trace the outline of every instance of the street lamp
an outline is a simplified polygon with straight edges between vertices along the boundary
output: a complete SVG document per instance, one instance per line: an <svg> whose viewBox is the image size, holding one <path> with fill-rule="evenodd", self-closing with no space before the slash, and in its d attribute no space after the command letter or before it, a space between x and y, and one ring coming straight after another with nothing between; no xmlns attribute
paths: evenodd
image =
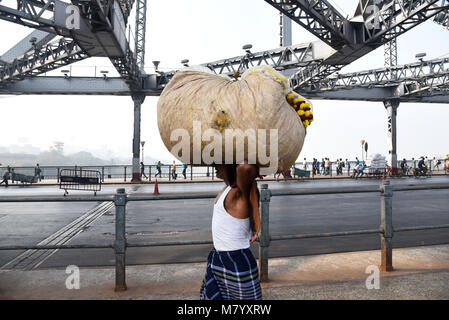
<svg viewBox="0 0 449 320"><path fill-rule="evenodd" d="M252 46L251 44L247 44L243 46L242 49L246 51L247 54L251 54L250 48L251 50Z"/></svg>
<svg viewBox="0 0 449 320"><path fill-rule="evenodd" d="M62 72L60 73L63 73L65 78L67 79L69 76L70 70L65 69L60 71Z"/></svg>
<svg viewBox="0 0 449 320"><path fill-rule="evenodd" d="M103 78L106 79L107 78L107 74L110 72L106 70L101 70L100 73L103 74Z"/></svg>
<svg viewBox="0 0 449 320"><path fill-rule="evenodd" d="M365 140L361 140L360 143L361 141L362 153L362 163L364 161L363 154L363 149L365 142Z"/></svg>
<svg viewBox="0 0 449 320"><path fill-rule="evenodd" d="M142 150L142 161L144 164L144 147L145 141L141 141L140 144L141 142Z"/></svg>
<svg viewBox="0 0 449 320"><path fill-rule="evenodd" d="M426 53L419 53L415 55L415 58L419 59L422 63L423 59L426 55Z"/></svg>
<svg viewBox="0 0 449 320"><path fill-rule="evenodd" d="M160 61L152 61L153 64L155 69L155 72L158 72L158 67L160 63Z"/></svg>
<svg viewBox="0 0 449 320"><path fill-rule="evenodd" d="M182 63L184 67L189 67L188 62L189 64L189 59L184 59L180 62Z"/></svg>

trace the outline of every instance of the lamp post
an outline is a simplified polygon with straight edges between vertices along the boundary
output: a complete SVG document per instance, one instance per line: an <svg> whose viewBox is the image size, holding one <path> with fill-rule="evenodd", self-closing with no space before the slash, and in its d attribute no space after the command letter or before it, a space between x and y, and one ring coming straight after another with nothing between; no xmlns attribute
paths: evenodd
<svg viewBox="0 0 449 320"><path fill-rule="evenodd" d="M361 140L360 143L361 141L362 153L362 163L364 160L363 153L363 149L365 142L365 140Z"/></svg>
<svg viewBox="0 0 449 320"><path fill-rule="evenodd" d="M145 141L141 141L142 151L142 161L144 164L144 149Z"/></svg>
<svg viewBox="0 0 449 320"><path fill-rule="evenodd" d="M365 153L365 157L367 160L367 153L368 147L368 143L366 140L364 145Z"/></svg>

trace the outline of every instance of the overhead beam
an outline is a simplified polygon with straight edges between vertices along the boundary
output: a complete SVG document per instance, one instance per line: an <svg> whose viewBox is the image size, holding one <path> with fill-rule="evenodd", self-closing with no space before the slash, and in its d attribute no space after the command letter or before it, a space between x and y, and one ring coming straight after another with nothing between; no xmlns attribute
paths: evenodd
<svg viewBox="0 0 449 320"><path fill-rule="evenodd" d="M449 9L445 9L445 10L441 12L436 15L435 16L433 20L435 23L439 24L449 30ZM445 1L447 0L443 0L441 1Z"/></svg>
<svg viewBox="0 0 449 320"><path fill-rule="evenodd" d="M132 92L123 79L116 77L53 77L40 76L27 79L0 87L0 94L3 95L100 95L123 96L131 96ZM156 75L150 75L145 78L143 82L143 92L148 96L158 96L162 91L163 87L157 85Z"/></svg>
<svg viewBox="0 0 449 320"><path fill-rule="evenodd" d="M299 44L291 46L281 47L275 49L256 52L248 52L244 55L228 58L206 63L200 65L208 68L217 74L223 74L231 76L238 72L241 74L251 67L263 65L270 65L275 69L282 72L287 75L290 70L294 70L300 67L321 61L336 50L329 47L320 41L314 41L314 42ZM163 73L167 82L177 70Z"/></svg>
<svg viewBox="0 0 449 320"><path fill-rule="evenodd" d="M314 82L310 87L304 87L311 91L316 91L339 90L337 89L359 86L387 86L396 85L400 83L416 81L422 81L444 76L445 77L449 75L449 58L436 59L424 61L418 61L413 63L369 70L351 73L334 75ZM445 78L443 78L443 83Z"/></svg>
<svg viewBox="0 0 449 320"><path fill-rule="evenodd" d="M53 39L56 35L43 31L39 30L35 30L29 34L1 56L1 57L4 62L11 63L15 59L20 57L24 55L31 50L35 48L39 48L43 46Z"/></svg>
<svg viewBox="0 0 449 320"><path fill-rule="evenodd" d="M28 27L37 29L51 33L67 36L70 36L70 30L64 25L58 25L55 19L55 13L58 7L64 7L68 4L58 0L17 0L15 6L13 5L15 1L8 1L10 2L0 4L0 19Z"/></svg>
<svg viewBox="0 0 449 320"><path fill-rule="evenodd" d="M333 48L338 49L351 42L348 32L349 23L347 19L326 0L263 0L287 16L292 20L297 23L316 36L321 40Z"/></svg>
<svg viewBox="0 0 449 320"><path fill-rule="evenodd" d="M296 90L300 90L305 86L309 86L318 80L326 77L328 72L321 75L321 71L329 71L329 67L322 67L328 65L333 67L335 71L365 55L370 52L430 18L442 11L449 9L449 1L443 2L439 5L435 4L440 0L410 0L406 1L392 0L382 2L382 7L372 15L367 14L372 11L375 4L375 0L370 0L365 3L364 11L361 23L356 18L354 23L359 23L362 27L362 31L356 31L356 42L350 45L344 46L336 52L325 59L321 63L305 67L301 69L294 75L290 79L291 86Z"/></svg>
<svg viewBox="0 0 449 320"><path fill-rule="evenodd" d="M78 45L72 39L60 38L49 43L42 47L35 47L31 50L20 57L15 59L10 63L0 63L0 85L21 80L28 77L35 76L39 74L44 73L75 62L80 61L88 57Z"/></svg>
<svg viewBox="0 0 449 320"><path fill-rule="evenodd" d="M336 100L357 101L380 102L392 99L398 99L402 103L434 103L449 104L449 91L444 95L412 96L397 96L395 87L387 88L380 88L354 87L333 91L311 92L300 92L308 98L318 100Z"/></svg>

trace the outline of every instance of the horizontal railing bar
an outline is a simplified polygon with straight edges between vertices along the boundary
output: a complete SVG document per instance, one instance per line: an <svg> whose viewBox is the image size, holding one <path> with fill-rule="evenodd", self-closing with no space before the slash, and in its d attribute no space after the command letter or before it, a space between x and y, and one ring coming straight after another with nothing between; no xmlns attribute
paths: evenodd
<svg viewBox="0 0 449 320"><path fill-rule="evenodd" d="M67 249L97 249L110 248L114 248L114 246L112 245L44 245L40 246L0 246L0 250L46 250Z"/></svg>
<svg viewBox="0 0 449 320"><path fill-rule="evenodd" d="M289 240L296 239L315 238L339 236L344 236L366 234L371 234L382 233L382 230L378 229L370 229L366 230L361 230L341 232L325 233L298 234L294 235L287 235L271 236L270 241ZM93 249L114 248L114 245L48 245L44 246L0 246L0 250L43 250L66 249ZM213 244L212 240L198 240L194 241L182 241L160 242L127 243L125 247L147 247L170 246L193 245ZM442 225L394 228L394 232L414 231L445 228L449 228L449 224Z"/></svg>
<svg viewBox="0 0 449 320"><path fill-rule="evenodd" d="M396 232L414 231L421 230L428 230L444 228L449 228L449 224L445 224L443 225L425 226L406 227L397 228L393 228L393 231Z"/></svg>
<svg viewBox="0 0 449 320"><path fill-rule="evenodd" d="M127 242L126 247L149 247L166 246L170 246L191 245L199 245L208 244L212 244L214 243L210 240L197 240L195 241L182 241L162 242L153 242L133 243L128 243Z"/></svg>
<svg viewBox="0 0 449 320"><path fill-rule="evenodd" d="M424 190L444 189L449 189L449 183L443 183L441 184L434 184L414 185L397 185L392 187L394 192L395 191L405 191Z"/></svg>
<svg viewBox="0 0 449 320"><path fill-rule="evenodd" d="M269 239L273 241L284 240L298 239L313 238L330 237L337 236L359 235L360 234L369 234L382 233L382 230L378 229L371 229L367 230L360 230L343 232L321 233L302 234L290 235L283 235L273 236Z"/></svg>
<svg viewBox="0 0 449 320"><path fill-rule="evenodd" d="M361 186L356 188L352 187L330 188L318 188L282 190L270 190L272 196L314 195L323 194L365 193L368 192L380 192L380 188L377 186ZM114 195L104 195L100 196L34 196L24 197L10 196L0 197L0 202L72 202L105 201L114 201ZM164 200L208 199L209 198L216 198L217 193L205 192L201 192L199 193L177 193L154 195L139 195L135 194L131 195L127 195L127 201L141 201ZM394 186L393 191L434 190L432 189L449 189L449 183L447 184L434 184L414 186L416 185Z"/></svg>
<svg viewBox="0 0 449 320"><path fill-rule="evenodd" d="M355 193L376 192L380 192L379 186L374 187L370 186L368 187L361 187L353 188L355 187L329 188L317 188L301 189L279 190L270 190L272 196L283 196L306 195L330 194L347 193Z"/></svg>
<svg viewBox="0 0 449 320"><path fill-rule="evenodd" d="M177 200L196 199L200 199L217 198L217 192L212 193L210 192L202 192L200 193L173 193L169 194L149 195L139 195L135 194L127 196L127 201L141 201L162 200Z"/></svg>
<svg viewBox="0 0 449 320"><path fill-rule="evenodd" d="M114 196L110 195L110 196L105 195L101 196L64 196L66 197L60 196L38 196L20 197L12 196L0 197L0 202L95 202L114 201Z"/></svg>

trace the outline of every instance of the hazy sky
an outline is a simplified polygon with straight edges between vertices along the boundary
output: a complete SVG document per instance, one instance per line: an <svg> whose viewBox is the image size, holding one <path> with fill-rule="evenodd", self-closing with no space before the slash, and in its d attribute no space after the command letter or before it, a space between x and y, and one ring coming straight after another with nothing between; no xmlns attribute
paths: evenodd
<svg viewBox="0 0 449 320"><path fill-rule="evenodd" d="M161 60L160 69L179 68L181 59L189 59L191 65L207 62L243 54L242 46L249 43L253 45L253 52L279 47L279 16L277 11L262 0L235 0L149 1L147 15L146 56L146 72L153 72L151 61ZM31 144L45 150L55 141L64 141L67 153L86 149L101 157L127 157L131 160L133 125L133 105L131 97L77 96L0 96L1 117L0 136L0 146ZM299 158L330 157L354 158L361 153L360 139L365 139L369 144L369 153L387 154L387 115L382 103L317 100L313 100L315 122L309 127L305 143ZM404 103L399 106L397 119L398 133L397 142L398 158L424 155L439 156L449 153L449 106L442 104L426 104ZM427 21L398 38L398 64L416 61L415 53L427 52L427 60L449 55L449 31L431 21ZM159 137L156 115L157 97L147 97L142 107L141 138L146 141L145 156L168 161L172 158ZM0 55L33 30L0 20ZM373 52L344 68L342 73L383 67L383 47ZM73 65L73 75L94 75L94 65L97 70L111 68L109 60L101 58L92 58ZM314 36L293 22L293 44L317 40ZM353 14L358 0L338 1L338 7L345 16Z"/></svg>

